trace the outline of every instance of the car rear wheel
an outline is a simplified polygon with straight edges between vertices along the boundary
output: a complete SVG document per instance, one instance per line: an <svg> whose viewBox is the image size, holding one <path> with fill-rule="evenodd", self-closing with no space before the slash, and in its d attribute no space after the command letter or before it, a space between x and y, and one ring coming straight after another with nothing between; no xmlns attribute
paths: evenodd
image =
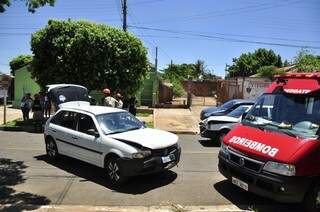
<svg viewBox="0 0 320 212"><path fill-rule="evenodd" d="M57 159L59 155L57 147L55 142L52 138L48 138L50 139L47 139L46 144L46 151L47 155L50 160L55 160Z"/></svg>
<svg viewBox="0 0 320 212"><path fill-rule="evenodd" d="M304 200L303 204L306 211L311 212L319 212L320 210L320 183L318 183L314 186L312 186L312 187L308 192L305 197Z"/></svg>
<svg viewBox="0 0 320 212"><path fill-rule="evenodd" d="M114 157L110 157L112 158L107 159L106 163L106 167L107 177L110 182L114 185L118 185L122 184L125 180L125 178L122 173L122 169L119 163L119 158Z"/></svg>

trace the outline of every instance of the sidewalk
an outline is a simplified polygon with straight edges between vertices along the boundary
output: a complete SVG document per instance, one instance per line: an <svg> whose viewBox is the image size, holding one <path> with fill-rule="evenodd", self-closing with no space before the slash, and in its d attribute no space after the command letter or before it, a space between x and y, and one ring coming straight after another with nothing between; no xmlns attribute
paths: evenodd
<svg viewBox="0 0 320 212"><path fill-rule="evenodd" d="M160 129L176 133L191 134L196 134L199 132L198 125L200 121L200 114L203 109L207 107L214 106L216 104L216 100L211 97L206 99L207 106L202 105L203 101L203 97L193 97L194 105L189 109L185 109L163 108L154 108L154 128Z"/></svg>
<svg viewBox="0 0 320 212"><path fill-rule="evenodd" d="M173 132L176 133L181 133L196 134L198 130L198 120L197 120L189 109L174 109L160 108L156 108L158 109L154 109L154 128L160 129Z"/></svg>
<svg viewBox="0 0 320 212"><path fill-rule="evenodd" d="M18 118L22 118L22 113L20 109L9 108L7 105L7 107L6 114L7 112L6 120L7 122L10 121L14 120ZM1 104L0 109L0 125L4 124L3 123L4 109L4 108Z"/></svg>

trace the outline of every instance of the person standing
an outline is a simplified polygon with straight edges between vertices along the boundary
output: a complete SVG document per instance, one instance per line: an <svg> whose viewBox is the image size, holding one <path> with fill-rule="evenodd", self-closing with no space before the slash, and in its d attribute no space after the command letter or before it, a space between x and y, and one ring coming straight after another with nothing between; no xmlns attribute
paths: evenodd
<svg viewBox="0 0 320 212"><path fill-rule="evenodd" d="M35 132L41 132L42 128L43 114L43 109L41 103L40 96L39 94L35 94L34 99L32 106L33 118L33 123Z"/></svg>
<svg viewBox="0 0 320 212"><path fill-rule="evenodd" d="M46 118L49 118L51 114L50 115L51 111L51 101L50 101L48 93L46 93L44 97L44 114Z"/></svg>
<svg viewBox="0 0 320 212"><path fill-rule="evenodd" d="M44 117L44 107L45 109L44 104L45 104L44 93L43 91L40 91L38 95L39 95L40 104L41 104L42 113L42 117Z"/></svg>
<svg viewBox="0 0 320 212"><path fill-rule="evenodd" d="M129 101L129 111L132 115L136 116L136 110L137 112L136 105L137 101L135 97L131 97Z"/></svg>
<svg viewBox="0 0 320 212"><path fill-rule="evenodd" d="M111 107L116 107L116 99L111 96L111 92L110 89L106 88L104 90L103 88L103 93L105 98L104 99L104 106Z"/></svg>
<svg viewBox="0 0 320 212"><path fill-rule="evenodd" d="M116 101L116 107L120 109L124 108L123 107L123 101L122 100L123 96L119 93L116 94L116 99L117 103Z"/></svg>
<svg viewBox="0 0 320 212"><path fill-rule="evenodd" d="M24 121L29 120L29 113L32 106L32 100L31 95L32 94L28 93L22 98L21 103L21 108L23 115L23 119Z"/></svg>

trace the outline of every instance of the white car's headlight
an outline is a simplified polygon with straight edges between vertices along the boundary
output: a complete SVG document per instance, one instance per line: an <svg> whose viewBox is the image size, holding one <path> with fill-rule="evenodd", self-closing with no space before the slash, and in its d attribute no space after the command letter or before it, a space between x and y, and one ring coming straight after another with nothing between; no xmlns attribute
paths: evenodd
<svg viewBox="0 0 320 212"><path fill-rule="evenodd" d="M136 153L134 153L132 154L132 158L136 159L140 159L145 158L151 155L151 151L149 150L142 150L144 151L140 151Z"/></svg>
<svg viewBox="0 0 320 212"><path fill-rule="evenodd" d="M263 170L274 173L287 176L294 176L296 174L296 170L294 165L287 164L281 163L270 161L268 161L264 166Z"/></svg>

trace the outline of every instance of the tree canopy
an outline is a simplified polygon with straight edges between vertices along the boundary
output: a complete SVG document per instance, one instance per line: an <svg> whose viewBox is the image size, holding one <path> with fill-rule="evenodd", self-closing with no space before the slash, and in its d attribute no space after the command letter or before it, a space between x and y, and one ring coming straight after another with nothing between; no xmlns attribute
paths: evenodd
<svg viewBox="0 0 320 212"><path fill-rule="evenodd" d="M34 55L33 61L31 64L31 74L42 87L48 84L61 83L70 83L79 84L85 86L90 90L99 89L107 87L114 91L120 91L127 95L134 94L140 87L148 69L147 51L140 40L131 34L118 29L101 24L96 24L84 21L64 21L50 20L45 28L38 31L32 34L31 43L31 49Z"/></svg>
<svg viewBox="0 0 320 212"><path fill-rule="evenodd" d="M248 76L256 74L259 68L263 66L270 66L281 67L282 65L282 61L281 56L276 54L273 50L268 50L263 48L259 48L252 53L245 53L241 54L239 58L233 58L233 60L232 65L227 65L226 69L229 77L244 76Z"/></svg>
<svg viewBox="0 0 320 212"><path fill-rule="evenodd" d="M298 71L301 72L307 72L320 71L320 55L314 55L309 51L305 49L300 50L297 55L294 59L294 63L296 64L296 68L298 68Z"/></svg>
<svg viewBox="0 0 320 212"><path fill-rule="evenodd" d="M35 13L33 12L35 12L37 8L41 7L47 4L51 6L54 6L55 0L24 0L29 12ZM0 13L2 13L6 11L5 6L9 7L11 4L11 0L0 0Z"/></svg>
<svg viewBox="0 0 320 212"><path fill-rule="evenodd" d="M33 58L32 55L20 55L16 57L11 60L9 64L10 65L11 73L13 76L15 73L15 71L31 63Z"/></svg>
<svg viewBox="0 0 320 212"><path fill-rule="evenodd" d="M285 72L284 70L274 67L276 66L270 65L272 66L263 66L259 68L257 72L258 76L263 77L267 77L271 79L275 76L273 75L280 74L284 74Z"/></svg>

